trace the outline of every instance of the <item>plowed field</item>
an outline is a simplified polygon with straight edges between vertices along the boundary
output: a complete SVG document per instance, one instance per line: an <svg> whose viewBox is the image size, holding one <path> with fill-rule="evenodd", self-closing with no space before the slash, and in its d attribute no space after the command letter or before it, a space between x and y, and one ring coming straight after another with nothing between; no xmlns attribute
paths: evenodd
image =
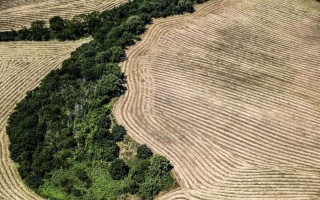
<svg viewBox="0 0 320 200"><path fill-rule="evenodd" d="M167 199L313 199L320 198L320 3L312 0L301 1L297 0L267 0L263 1L253 0L224 1L211 1L198 7L194 14L179 16L156 20L138 44L128 50L128 60L121 65L128 78L128 92L119 101L115 108L114 113L118 121L128 129L131 136L139 142L148 144L153 150L166 156L174 165L181 188L162 198Z"/></svg>
<svg viewBox="0 0 320 200"><path fill-rule="evenodd" d="M25 26L29 27L32 21L39 20L43 20L48 21L51 17L56 16L60 16L64 18L71 18L76 15L80 14L89 13L93 11L101 11L105 10L110 9L124 3L128 2L128 0L52 0L48 1L38 0L0 0L0 31L3 31L13 29L18 29Z"/></svg>

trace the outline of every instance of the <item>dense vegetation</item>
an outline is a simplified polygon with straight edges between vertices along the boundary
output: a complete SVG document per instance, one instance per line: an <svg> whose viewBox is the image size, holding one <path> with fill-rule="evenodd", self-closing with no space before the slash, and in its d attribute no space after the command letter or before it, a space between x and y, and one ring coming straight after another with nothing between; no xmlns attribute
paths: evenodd
<svg viewBox="0 0 320 200"><path fill-rule="evenodd" d="M170 163L163 157L153 154L145 145L137 148L138 154L123 162L119 155L120 150L118 144L122 142L126 132L124 128L112 121L111 114L113 99L125 93L125 77L117 64L125 58L125 48L134 43L145 30L145 25L151 22L152 17L165 17L170 15L193 11L193 4L202 0L135 0L114 9L100 13L94 12L90 14L77 16L70 20L65 20L57 16L49 20L50 28L46 27L44 22L40 21L33 22L30 29L24 28L18 31L0 32L0 41L23 40L72 40L91 35L93 39L90 43L83 45L71 54L71 58L64 61L61 69L52 71L35 90L29 92L24 100L19 103L8 121L7 132L11 141L10 148L12 159L19 164L19 173L28 185L43 196L53 199L116 199L123 194L135 194L145 199L151 199L161 191L172 186L174 181L170 173L171 167Z"/></svg>
<svg viewBox="0 0 320 200"><path fill-rule="evenodd" d="M45 21L33 21L30 28L24 27L17 31L15 30L0 32L0 41L13 41L24 40L45 41L54 39L63 40L74 40L86 36L93 35L98 38L105 37L105 35L100 35L109 31L116 23L116 26L124 20L131 16L140 16L146 23L152 17L166 17L175 14L180 14L186 12L191 12L194 10L193 6L194 2L202 2L206 0L175 0L171 1L167 0L161 0L157 1L153 0L135 0L110 11L105 11L101 13L95 12L88 14L77 15L70 20L64 19L58 16L54 17L49 20L49 27L47 27Z"/></svg>

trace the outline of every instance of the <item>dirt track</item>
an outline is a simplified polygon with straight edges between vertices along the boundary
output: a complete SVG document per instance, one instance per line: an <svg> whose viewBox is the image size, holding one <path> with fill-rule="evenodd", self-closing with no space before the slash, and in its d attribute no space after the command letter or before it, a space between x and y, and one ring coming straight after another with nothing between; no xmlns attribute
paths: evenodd
<svg viewBox="0 0 320 200"><path fill-rule="evenodd" d="M75 42L16 42L0 43L0 126L0 199L10 200L27 199L41 199L27 188L23 183L14 165L9 157L8 147L9 143L8 138L5 132L5 127L7 119L17 103L22 100L26 93L34 88L40 83L41 79L53 69L58 68L64 60L70 56L70 53L87 40L83 40Z"/></svg>
<svg viewBox="0 0 320 200"><path fill-rule="evenodd" d="M129 134L140 143L147 143L153 150L168 157L174 165L182 189L166 195L163 199L303 199L320 198L320 74L320 4L315 1L240 0L236 1L212 1L198 7L197 12L191 15L178 16L157 20L149 28L142 41L128 50L128 60L121 65L128 78L128 93L118 101L114 111L117 120L129 130Z"/></svg>
<svg viewBox="0 0 320 200"><path fill-rule="evenodd" d="M48 21L51 17L59 15L64 18L71 18L76 15L80 14L89 13L93 11L101 11L105 10L110 9L119 5L127 2L129 0L52 0L48 1L32 0L0 0L0 31L3 31L13 29L19 29L23 26L30 26L31 21L39 20L43 20Z"/></svg>

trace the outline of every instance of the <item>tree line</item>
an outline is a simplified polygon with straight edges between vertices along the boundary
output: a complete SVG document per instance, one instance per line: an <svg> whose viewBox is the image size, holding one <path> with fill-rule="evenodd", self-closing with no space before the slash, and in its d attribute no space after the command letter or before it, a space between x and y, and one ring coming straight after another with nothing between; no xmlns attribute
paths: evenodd
<svg viewBox="0 0 320 200"><path fill-rule="evenodd" d="M145 30L145 26L156 17L165 17L186 12L192 12L194 3L202 3L202 0L134 0L116 8L99 13L93 12L89 14L76 16L69 21L58 16L50 18L48 28L43 21L36 21L32 23L30 28L26 28L16 31L0 32L0 41L32 40L39 41L58 39L59 40L73 40L90 35L94 37L92 41L81 46L71 53L71 57L63 62L61 68L50 72L37 88L27 93L25 99L18 103L14 111L8 120L7 131L10 141L10 150L12 159L19 164L18 171L25 182L40 195L52 199L116 199L123 194L132 194L137 195L144 199L152 199L162 190L168 189L175 183L170 173L172 166L164 157L153 155L149 148L143 145L137 150L137 156L133 157L130 162L126 162L119 158L120 152L118 143L123 141L127 131L112 120L111 112L113 99L122 95L125 91L126 78L117 63L125 59L125 48L134 44Z"/></svg>
<svg viewBox="0 0 320 200"><path fill-rule="evenodd" d="M201 3L205 0L177 0L173 1L161 0L156 2L151 0L135 0L110 11L108 10L100 13L95 11L91 13L78 15L69 20L56 16L50 19L47 27L45 20L39 20L32 22L30 28L23 27L17 31L15 30L0 32L0 41L22 41L26 40L30 41L46 41L56 39L61 41L70 40L74 40L91 35L95 35L100 28L104 27L108 27L108 22L113 22L114 20L118 22L131 16L145 14L145 20L150 20L150 17L166 17L175 14L181 14L185 12L194 12L193 2Z"/></svg>

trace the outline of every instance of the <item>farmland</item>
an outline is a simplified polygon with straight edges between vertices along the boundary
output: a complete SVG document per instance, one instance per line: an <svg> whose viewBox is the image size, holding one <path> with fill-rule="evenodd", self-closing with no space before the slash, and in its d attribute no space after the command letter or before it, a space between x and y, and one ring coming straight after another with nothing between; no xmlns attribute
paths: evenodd
<svg viewBox="0 0 320 200"><path fill-rule="evenodd" d="M0 43L0 97L0 108L1 112L0 117L0 145L1 149L0 154L0 199L38 199L38 197L25 187L18 174L15 166L9 157L8 147L9 143L8 138L5 132L5 127L7 119L17 103L25 96L26 92L35 88L40 82L43 77L48 74L51 70L56 69L61 66L62 61L69 57L71 52L88 40L81 40L76 42L22 42L18 42Z"/></svg>
<svg viewBox="0 0 320 200"><path fill-rule="evenodd" d="M127 0L67 0L52 0L48 1L36 0L0 0L0 31L4 31L12 29L18 29L24 26L29 27L31 22L37 20L43 20L48 21L51 17L59 15L64 18L71 18L76 15L87 13L94 11L101 11L106 10L127 2Z"/></svg>
<svg viewBox="0 0 320 200"><path fill-rule="evenodd" d="M16 31L2 33L6 36L0 41L29 40L41 40L45 34L47 39L56 39L55 35L61 33L68 36L75 34L83 36L92 35L92 41L78 48L71 53L71 57L62 62L62 67L52 71L41 80L40 86L27 93L26 97L18 103L7 122L6 131L10 140L9 150L11 159L17 163L20 176L27 185L43 197L51 199L116 199L132 195L146 199L152 199L162 191L176 186L175 181L171 173L173 167L165 157L155 154L145 145L138 145L137 149L129 149L131 157L122 156L125 139L126 131L124 127L114 121L111 112L115 98L119 97L125 90L124 84L126 80L117 63L125 59L124 49L139 40L139 35L145 31L145 25L150 23L152 17L163 17L192 11L194 3L203 1L199 0L182 3L177 0L160 2L155 0L149 1L134 1L100 14L95 12L88 15L77 16L71 21L66 21L57 16L50 20L50 28L43 27L43 22L37 21L32 23L31 28L20 31L17 39ZM66 39L75 39L73 36Z"/></svg>
<svg viewBox="0 0 320 200"><path fill-rule="evenodd" d="M88 38L74 42L12 42L0 43L0 111L0 179L0 199L42 199L37 195L25 186L18 173L16 165L10 158L10 153L8 149L9 144L9 140L5 131L5 127L10 114L14 109L16 104L24 98L27 92L38 86L40 82L51 70L59 68L64 60L70 57L70 53L85 42L88 42ZM30 1L12 1L2 0L0 3L0 31L23 27L24 26L29 26L31 21L40 19L47 20L52 16L59 15L69 18L77 14L90 12L96 10L104 10L118 5L126 1L110 1L106 2L98 1L70 1L38 1L34 0Z"/></svg>
<svg viewBox="0 0 320 200"><path fill-rule="evenodd" d="M319 199L320 189L320 127L319 123L320 109L319 77L320 63L320 42L319 27L320 4L314 0L300 1L279 1L269 0L263 1L228 0L224 1L211 1L198 7L194 14L155 20L139 43L128 50L128 60L121 65L128 78L128 91L118 102L114 111L117 120L127 128L130 135L139 142L148 144L154 150L166 156L173 163L181 188L163 197L163 199L312 199Z"/></svg>
<svg viewBox="0 0 320 200"><path fill-rule="evenodd" d="M99 16L93 32L93 40L75 51L69 59L70 53L88 39L75 42L0 42L0 199L42 199L24 185L25 183L44 197L60 199L103 199L126 198L130 192L132 198L152 199L162 190L172 189L171 162L180 187L158 198L160 199L320 199L320 127L319 123L320 109L320 58L320 3L314 0L279 0L213 0L198 6L195 13L153 20L140 42L139 37L151 17L163 17L192 10L187 1L140 0L127 5L111 13ZM30 21L50 18L52 13L68 18L74 15L91 11L109 5L88 6L100 1L53 1L45 3L35 0L15 1L5 4L0 0L0 16L0 31L31 24ZM153 151L166 157L154 155L147 146L137 144L125 135L126 131L121 125L127 129L129 136L141 144L147 144ZM125 92L116 103L113 112L115 120L110 113L116 99ZM121 65L127 79L123 76L117 64L124 61ZM126 58L123 51L129 46ZM47 75L51 70L63 67ZM42 79L42 85L35 90ZM128 90L123 87L124 82Z"/></svg>

